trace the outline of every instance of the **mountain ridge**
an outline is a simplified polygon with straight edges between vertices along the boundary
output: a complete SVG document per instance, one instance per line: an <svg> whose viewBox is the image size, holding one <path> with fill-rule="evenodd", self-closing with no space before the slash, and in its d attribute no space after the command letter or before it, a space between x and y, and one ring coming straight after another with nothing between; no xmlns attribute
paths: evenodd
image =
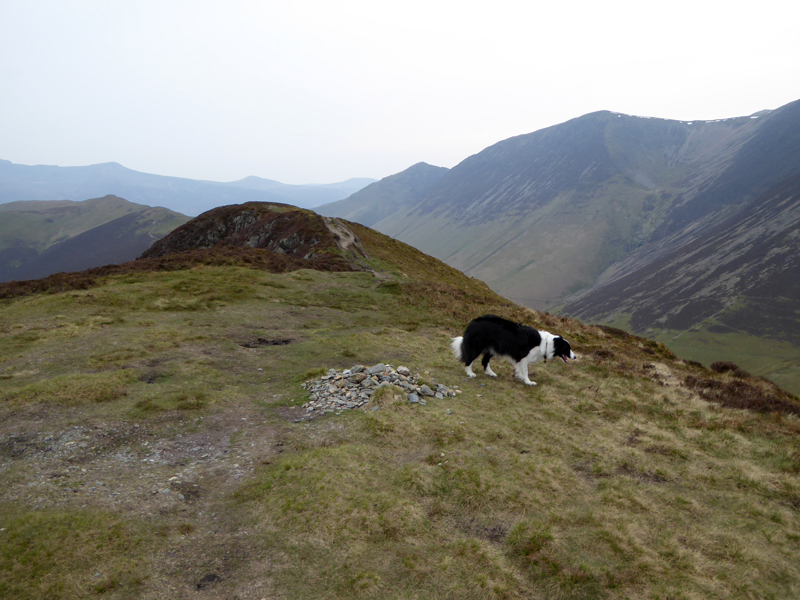
<svg viewBox="0 0 800 600"><path fill-rule="evenodd" d="M292 185L256 178L227 183L151 174L135 171L114 162L86 166L64 167L49 165L19 165L6 160L0 160L0 203L24 200L78 200L105 196L111 194L150 206L162 206L181 213L193 216L216 206L251 201L288 202L309 207L347 197L361 185L373 180L357 178L334 184Z"/></svg>
<svg viewBox="0 0 800 600"><path fill-rule="evenodd" d="M134 259L154 242L176 227L186 222L189 217L164 208L155 208L130 202L114 195L79 202L69 201L25 201L0 204L0 214L3 218L0 224L0 281L38 279L60 271L78 271L107 264L124 262Z"/></svg>
<svg viewBox="0 0 800 600"><path fill-rule="evenodd" d="M433 166L421 161L405 170L372 183L345 199L316 207L314 211L327 216L344 218L370 227L399 208L413 203L421 194L427 190L449 171L445 168Z"/></svg>

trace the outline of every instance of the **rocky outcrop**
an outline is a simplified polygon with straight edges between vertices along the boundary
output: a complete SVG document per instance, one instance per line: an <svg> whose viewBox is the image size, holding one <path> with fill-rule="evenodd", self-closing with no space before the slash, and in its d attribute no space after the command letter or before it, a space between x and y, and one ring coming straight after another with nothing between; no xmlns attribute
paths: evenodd
<svg viewBox="0 0 800 600"><path fill-rule="evenodd" d="M220 207L204 213L180 227L148 249L140 258L153 258L184 251L222 247L237 247L258 248L303 259L312 259L335 254L338 247L336 240L322 218L313 212L282 204L251 202L243 204Z"/></svg>

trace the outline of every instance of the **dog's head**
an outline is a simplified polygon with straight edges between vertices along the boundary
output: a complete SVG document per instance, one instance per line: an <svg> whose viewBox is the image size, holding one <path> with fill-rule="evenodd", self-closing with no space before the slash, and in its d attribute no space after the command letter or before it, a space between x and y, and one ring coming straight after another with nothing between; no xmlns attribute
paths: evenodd
<svg viewBox="0 0 800 600"><path fill-rule="evenodd" d="M575 360L577 357L572 350L569 342L560 336L554 336L553 341L553 357L560 357L565 363L569 360Z"/></svg>

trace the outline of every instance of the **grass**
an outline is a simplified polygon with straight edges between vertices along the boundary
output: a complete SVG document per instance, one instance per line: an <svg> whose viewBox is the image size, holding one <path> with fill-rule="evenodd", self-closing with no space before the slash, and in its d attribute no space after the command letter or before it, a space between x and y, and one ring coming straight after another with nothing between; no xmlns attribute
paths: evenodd
<svg viewBox="0 0 800 600"><path fill-rule="evenodd" d="M143 586L152 559L151 551L162 546L152 533L137 524L130 525L122 516L96 511L27 511L23 507L3 504L3 536L0 545L0 570L4 575L0 580L0 595L5 598L28 598L32 599L73 598L111 594L121 597L136 597Z"/></svg>
<svg viewBox="0 0 800 600"><path fill-rule="evenodd" d="M683 358L697 361L709 366L716 361L732 361L755 375L767 377L785 389L795 394L800 394L800 349L787 342L754 337L742 332L728 333L716 333L701 328L685 332L663 331L654 332L653 336L666 344Z"/></svg>
<svg viewBox="0 0 800 600"><path fill-rule="evenodd" d="M0 306L0 432L2 597L7 598L244 597L297 598L794 598L800 593L800 420L790 412L737 410L701 391L729 391L739 384L794 407L798 400L755 378L722 368L717 372L679 360L658 342L517 307L495 296L488 288L388 238L357 229L377 273L302 270L275 274L241 266L200 265L177 271L112 274L90 289L9 298ZM512 381L510 364L497 364L498 379L466 379L448 344L477 313L495 312L566 336L581 360L533 365L534 389ZM305 398L300 383L334 368L381 362L407 366L428 381L460 386L460 395L413 406L396 390L384 388L369 409L295 422ZM258 338L292 340L280 346L251 344Z"/></svg>

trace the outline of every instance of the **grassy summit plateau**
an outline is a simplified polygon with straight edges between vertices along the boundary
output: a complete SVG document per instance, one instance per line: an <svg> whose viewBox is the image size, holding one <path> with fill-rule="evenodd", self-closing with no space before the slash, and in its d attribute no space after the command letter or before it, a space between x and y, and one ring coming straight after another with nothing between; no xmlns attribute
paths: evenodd
<svg viewBox="0 0 800 600"><path fill-rule="evenodd" d="M379 233L345 221L325 220L302 210L242 206L260 215L234 232L243 242L179 249L111 268L0 287L0 598L81 598L796 598L800 590L800 403L774 385L723 363L713 371L677 360L661 343L521 308L492 293L484 284ZM535 389L513 381L510 364L492 365L501 377L467 380L448 343L473 318L490 311L567 337L580 359L573 363L550 362L532 366ZM412 405L399 389L385 388L363 409L300 420L307 397L300 383L334 369L381 362L409 368L429 382L461 387L461 395ZM309 219L305 226L247 246L258 230L283 217ZM321 238L301 256L255 246L303 237L313 229ZM231 209L208 227L225 226L240 212Z"/></svg>

